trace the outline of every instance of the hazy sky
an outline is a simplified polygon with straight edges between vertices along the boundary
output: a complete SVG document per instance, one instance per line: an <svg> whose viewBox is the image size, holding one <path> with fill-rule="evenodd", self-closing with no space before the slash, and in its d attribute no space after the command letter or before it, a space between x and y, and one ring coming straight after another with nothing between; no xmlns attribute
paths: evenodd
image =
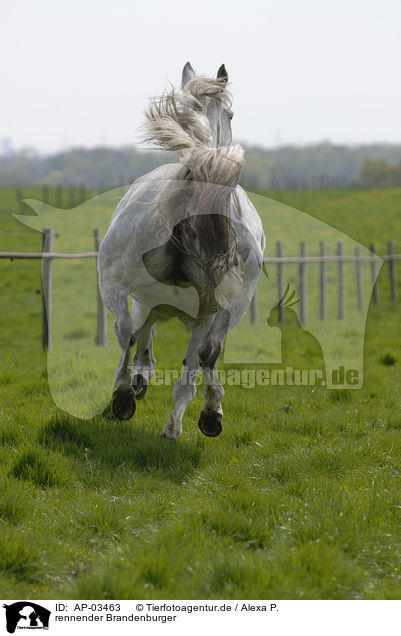
<svg viewBox="0 0 401 636"><path fill-rule="evenodd" d="M251 0L245 1L185 0L3 0L0 28L1 91L0 114L0 138L10 137L15 148L30 145L46 152L77 145L123 145L137 142L142 113L149 97L159 95L169 82L179 84L183 65L188 59L199 73L214 75L222 61L227 65L234 99L233 133L236 140L272 146L288 143L302 144L324 140L340 143L401 142L401 0Z"/></svg>

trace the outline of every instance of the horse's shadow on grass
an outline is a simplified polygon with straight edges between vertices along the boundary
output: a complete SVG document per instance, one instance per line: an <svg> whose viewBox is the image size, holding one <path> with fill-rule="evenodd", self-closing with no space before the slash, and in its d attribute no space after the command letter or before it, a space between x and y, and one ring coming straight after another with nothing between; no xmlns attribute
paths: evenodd
<svg viewBox="0 0 401 636"><path fill-rule="evenodd" d="M98 470L109 474L111 469L125 468L137 472L144 472L177 482L182 482L183 478L190 476L197 468L200 462L204 443L202 439L188 440L181 439L179 443L159 438L153 427L146 428L146 424L142 424L135 419L125 422L117 420L107 413L91 420L79 420L67 414L61 413L46 423L39 432L38 439L39 444L85 464L90 461Z"/></svg>

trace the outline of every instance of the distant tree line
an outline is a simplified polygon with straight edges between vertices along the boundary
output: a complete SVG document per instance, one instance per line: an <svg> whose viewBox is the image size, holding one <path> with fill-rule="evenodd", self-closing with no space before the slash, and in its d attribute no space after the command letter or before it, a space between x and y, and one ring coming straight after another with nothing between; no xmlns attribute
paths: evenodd
<svg viewBox="0 0 401 636"><path fill-rule="evenodd" d="M401 145L380 144L361 146L332 145L327 142L303 147L287 146L275 149L250 146L245 146L245 161L241 176L241 184L250 189L259 190L317 188L362 186L360 187L391 187L401 185ZM66 186L72 184L82 184L91 189L101 189L127 184L163 163L176 160L175 154L156 151L143 151L131 146L119 148L100 147L92 149L77 148L48 156L41 156L32 151L13 152L0 156L0 186L20 185L25 186L41 184Z"/></svg>
<svg viewBox="0 0 401 636"><path fill-rule="evenodd" d="M401 186L401 161L396 165L390 163L385 159L377 159L373 160L366 160L362 166L358 179L357 185L364 187L396 187Z"/></svg>
<svg viewBox="0 0 401 636"><path fill-rule="evenodd" d="M0 156L0 185L28 185L46 184L52 186L65 186L73 184L82 184L91 189L102 189L130 183L140 176L166 162L175 160L173 154L154 151L143 152L131 147L118 148L98 147L92 149L76 148L68 151L46 156L40 156L31 151L14 152L7 155Z"/></svg>

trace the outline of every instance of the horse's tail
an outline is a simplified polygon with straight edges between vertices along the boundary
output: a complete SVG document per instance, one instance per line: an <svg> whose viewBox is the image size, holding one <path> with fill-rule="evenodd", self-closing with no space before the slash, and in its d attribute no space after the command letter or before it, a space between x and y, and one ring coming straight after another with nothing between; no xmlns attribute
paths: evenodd
<svg viewBox="0 0 401 636"><path fill-rule="evenodd" d="M185 218L174 230L172 239L182 252L192 256L206 275L208 286L215 287L225 272L237 266L238 260L236 234L230 218L230 209L243 161L243 148L239 145L210 147L211 132L208 119L198 111L189 109L184 95L183 106L173 92L151 106L146 115L146 141L153 141L161 148L179 153L179 159L186 167L188 171L181 192L175 191L172 206L176 210L185 206L186 211Z"/></svg>

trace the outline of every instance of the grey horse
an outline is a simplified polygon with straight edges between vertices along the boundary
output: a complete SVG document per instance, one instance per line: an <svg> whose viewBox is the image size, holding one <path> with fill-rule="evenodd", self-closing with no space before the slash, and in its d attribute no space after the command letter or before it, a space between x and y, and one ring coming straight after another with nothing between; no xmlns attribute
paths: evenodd
<svg viewBox="0 0 401 636"><path fill-rule="evenodd" d="M113 397L113 412L118 419L126 420L133 416L136 406L135 401L145 396L156 363L152 349L153 326L160 317L175 316L187 325L191 333L180 379L175 384L173 396L174 408L168 417L162 437L176 439L181 435L184 411L194 397L199 367L204 370L205 400L198 426L206 436L215 437L222 431L222 400L224 393L216 368L226 335L242 318L249 307L262 267L265 239L260 218L238 181L244 152L239 145L232 145L231 120L231 98L227 89L228 77L224 64L219 68L216 78L198 76L188 62L183 69L181 90L172 90L153 103L146 113L145 138L164 149L177 152L178 162L164 165L136 180L115 210L107 233L100 247L98 262L99 286L104 303L114 315L114 328L121 351L121 359L115 374L116 382ZM132 297L132 317L128 308L128 297ZM130 365L130 357L134 344L137 350Z"/></svg>

